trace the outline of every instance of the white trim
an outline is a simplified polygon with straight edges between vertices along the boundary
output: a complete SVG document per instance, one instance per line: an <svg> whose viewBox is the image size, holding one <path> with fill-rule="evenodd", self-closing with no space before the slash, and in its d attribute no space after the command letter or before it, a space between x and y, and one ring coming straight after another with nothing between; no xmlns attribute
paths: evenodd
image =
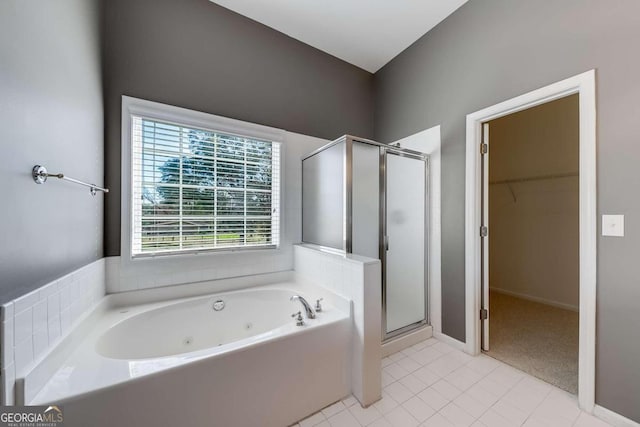
<svg viewBox="0 0 640 427"><path fill-rule="evenodd" d="M462 351L466 351L466 345L465 343L454 338L444 334L440 332L436 333L434 330L434 335L433 333L434 338L447 344L453 347L458 350Z"/></svg>
<svg viewBox="0 0 640 427"><path fill-rule="evenodd" d="M489 239L487 238L482 241L482 259L483 283L489 283ZM490 329L489 331L490 321L481 322L481 348L486 351L490 351ZM490 314L490 308L489 291L488 287L481 287L481 308ZM481 170L482 178L482 182L489 183L489 156L481 156L481 162L482 166ZM479 142L486 144L488 150L490 149L489 130L489 124L485 123L481 125L481 132L483 140ZM484 226L488 227L489 211L489 203L484 203L481 215L484 220ZM489 200L489 185L481 185L483 193L481 197L485 200Z"/></svg>
<svg viewBox="0 0 640 427"><path fill-rule="evenodd" d="M280 225L278 241L282 243L284 218L284 198L282 185L284 181L285 131L278 129L206 113L169 105L122 95L121 127L121 240L121 264L124 269L136 263L158 263L170 259L201 259L231 252L239 254L244 253L253 253L265 251L279 251L279 248L243 248L239 250L219 251L196 253L179 253L166 256L138 257L134 259L132 255L131 239L133 228L131 198L132 166L131 168L132 150L131 132L132 128L132 115L138 115L199 128L207 129L272 141L280 144L279 203L279 219Z"/></svg>
<svg viewBox="0 0 640 427"><path fill-rule="evenodd" d="M559 302L550 300L543 298L521 293L511 291L499 288L490 287L490 291L523 299L539 303L550 306L572 311L579 312L579 307L574 305Z"/></svg>
<svg viewBox="0 0 640 427"><path fill-rule="evenodd" d="M580 293L579 372L579 403L581 408L588 412L593 412L595 397L596 276L596 241L597 231L596 216L596 124L595 69L467 115L466 128L465 242L465 302L466 324L466 352L477 355L480 351L481 322L479 318L481 278L480 246L481 204L480 153L481 123L573 94L579 93L580 147L580 203Z"/></svg>
<svg viewBox="0 0 640 427"><path fill-rule="evenodd" d="M640 427L640 424L617 413L610 410L599 405L595 405L593 412L594 415L599 418L616 427Z"/></svg>
<svg viewBox="0 0 640 427"><path fill-rule="evenodd" d="M429 199L430 205L429 222L429 318L434 334L441 333L441 217L441 133L440 124L401 139L391 144L429 154Z"/></svg>

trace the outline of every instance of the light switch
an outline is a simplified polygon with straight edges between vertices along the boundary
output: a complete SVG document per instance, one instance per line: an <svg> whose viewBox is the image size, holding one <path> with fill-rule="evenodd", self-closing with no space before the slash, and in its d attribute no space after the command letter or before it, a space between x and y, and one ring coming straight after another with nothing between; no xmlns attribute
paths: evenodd
<svg viewBox="0 0 640 427"><path fill-rule="evenodd" d="M607 236L624 237L624 215L602 215L602 236Z"/></svg>

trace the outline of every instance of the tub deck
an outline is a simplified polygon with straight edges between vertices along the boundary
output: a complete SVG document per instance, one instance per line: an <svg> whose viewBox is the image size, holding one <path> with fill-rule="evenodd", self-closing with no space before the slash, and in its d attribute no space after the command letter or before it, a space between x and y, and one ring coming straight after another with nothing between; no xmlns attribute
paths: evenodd
<svg viewBox="0 0 640 427"><path fill-rule="evenodd" d="M174 305L183 304L202 299L208 300L215 297L251 293L251 289L178 299L167 301L107 308L94 321L88 332L80 340L76 340L74 349L53 375L40 390L29 389L27 380L23 385L24 401L31 405L64 404L85 399L91 395L100 394L106 391L139 382L148 377L165 375L170 372L183 370L189 365L200 366L216 359L224 359L229 360L231 355L241 352L260 351L268 344L272 345L287 338L295 339L315 330L336 328L343 329L350 327L350 313L327 304L316 319L305 319L306 324L302 327L296 326L293 319L287 319L286 323L276 328L220 345L193 351L159 357L130 358L132 359L104 357L97 349L100 339L114 327L138 316ZM311 301L316 295L309 294L308 288L303 293L295 282L257 287L261 291L283 292L289 295L300 293ZM292 312L301 308L298 303L287 302L287 307ZM286 351L294 351L287 346ZM149 328L155 327L150 323Z"/></svg>

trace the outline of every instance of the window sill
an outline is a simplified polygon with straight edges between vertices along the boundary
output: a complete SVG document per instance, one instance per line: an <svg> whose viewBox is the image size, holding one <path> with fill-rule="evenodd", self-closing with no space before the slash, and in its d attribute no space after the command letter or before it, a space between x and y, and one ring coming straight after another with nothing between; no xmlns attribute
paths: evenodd
<svg viewBox="0 0 640 427"><path fill-rule="evenodd" d="M210 256L217 256L243 254L272 253L281 251L281 247L277 244L272 246L238 248L228 249L224 248L203 250L184 251L180 251L150 254L142 254L132 255L128 258L133 262L145 260L170 260L168 259L202 258Z"/></svg>

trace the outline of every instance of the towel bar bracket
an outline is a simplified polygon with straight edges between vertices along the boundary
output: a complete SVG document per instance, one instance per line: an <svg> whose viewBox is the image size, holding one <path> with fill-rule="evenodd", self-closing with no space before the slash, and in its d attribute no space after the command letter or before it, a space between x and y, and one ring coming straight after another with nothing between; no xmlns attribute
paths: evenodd
<svg viewBox="0 0 640 427"><path fill-rule="evenodd" d="M44 184L47 180L48 177L53 177L61 179L75 183L89 188L92 195L95 196L98 190L108 194L109 190L108 189L100 187L94 184L87 183L73 178L68 177L61 173L57 174L50 174L44 166L39 165L35 165L32 170L32 176L35 183L40 184Z"/></svg>

